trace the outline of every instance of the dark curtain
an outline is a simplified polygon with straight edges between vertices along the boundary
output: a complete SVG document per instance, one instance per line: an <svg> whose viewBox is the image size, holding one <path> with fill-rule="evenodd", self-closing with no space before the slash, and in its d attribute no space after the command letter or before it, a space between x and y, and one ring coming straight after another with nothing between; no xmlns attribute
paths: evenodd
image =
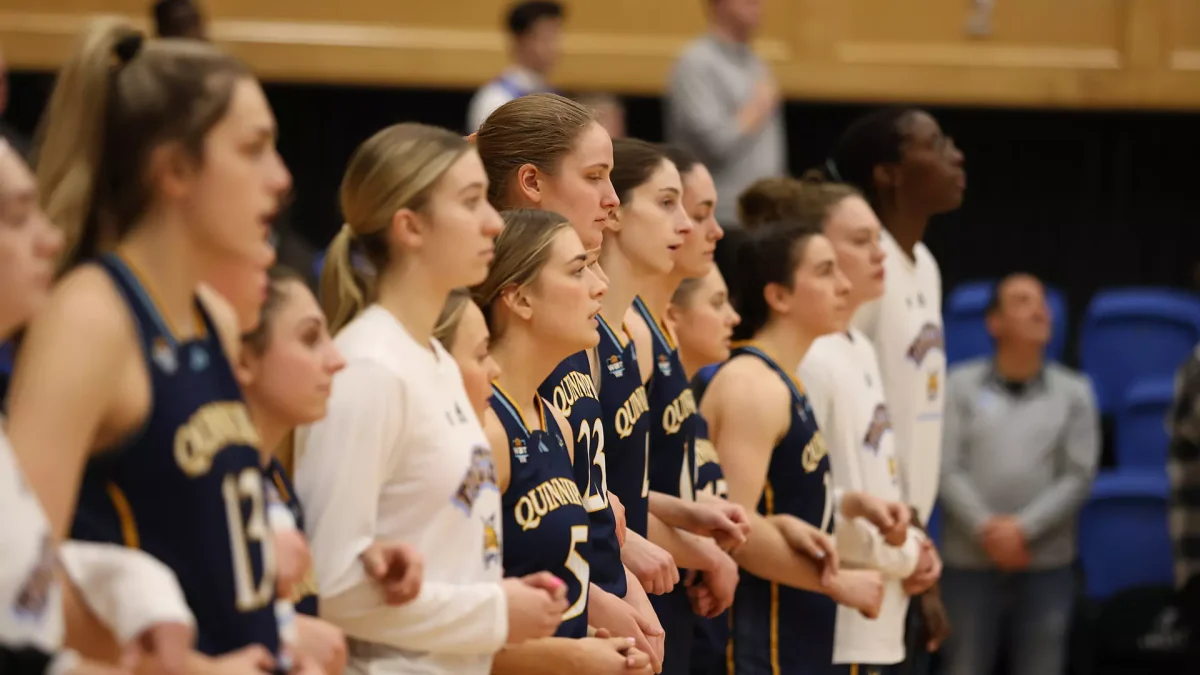
<svg viewBox="0 0 1200 675"><path fill-rule="evenodd" d="M1200 190L1193 186L1192 161L1200 155L1200 114L1096 111L1051 111L938 107L930 110L965 152L969 177L966 203L960 211L936 221L926 240L941 264L946 291L963 281L995 277L1016 270L1029 271L1067 292L1073 327L1097 288L1120 285L1167 285L1195 288L1200 257L1200 229L1190 222L1200 205ZM428 91L270 83L266 87L280 125L280 149L295 175L296 199L289 218L293 228L315 246L323 246L340 226L337 193L343 168L355 146L379 128L400 121L419 121L461 129L470 91ZM796 173L821 163L839 133L852 119L872 106L790 102L787 108L791 166ZM31 133L49 90L50 80L46 74L14 73L11 77L12 103L5 119L19 130ZM661 100L651 97L627 98L629 133L648 140L661 140Z"/></svg>

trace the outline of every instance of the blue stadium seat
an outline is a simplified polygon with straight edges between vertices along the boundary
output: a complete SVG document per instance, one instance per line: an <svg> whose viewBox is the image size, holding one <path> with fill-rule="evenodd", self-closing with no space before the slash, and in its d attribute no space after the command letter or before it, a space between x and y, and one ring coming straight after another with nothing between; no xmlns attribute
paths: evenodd
<svg viewBox="0 0 1200 675"><path fill-rule="evenodd" d="M944 319L947 360L950 364L992 354L994 348L992 339L986 328L985 319L986 308L991 299L996 280L983 280L961 284L952 291L946 301L944 309ZM1052 318L1052 339L1047 351L1050 359L1061 361L1065 352L1067 333L1067 303L1062 290L1048 286L1045 291Z"/></svg>
<svg viewBox="0 0 1200 675"><path fill-rule="evenodd" d="M943 515L940 507L940 503L935 502L928 521L926 524L926 531L931 541L935 544L940 547L942 539L942 523Z"/></svg>
<svg viewBox="0 0 1200 675"><path fill-rule="evenodd" d="M1115 450L1117 466L1121 468L1137 468L1165 470L1169 438L1167 427L1167 415L1174 396L1174 379L1169 377L1138 379L1129 388L1115 415Z"/></svg>
<svg viewBox="0 0 1200 675"><path fill-rule="evenodd" d="M1165 472L1139 470L1119 470L1098 474L1079 520L1079 552L1084 574L1085 592L1089 598L1103 600L1124 589L1142 585L1170 585L1174 583L1172 549L1168 528L1167 509L1169 482Z"/></svg>
<svg viewBox="0 0 1200 675"><path fill-rule="evenodd" d="M1145 378L1173 376L1181 364L1200 341L1200 300L1193 294L1168 289L1146 288L1127 288L1102 291L1094 296L1085 314L1080 335L1080 360L1082 369L1092 378L1101 412L1112 413L1120 404L1133 381Z"/></svg>

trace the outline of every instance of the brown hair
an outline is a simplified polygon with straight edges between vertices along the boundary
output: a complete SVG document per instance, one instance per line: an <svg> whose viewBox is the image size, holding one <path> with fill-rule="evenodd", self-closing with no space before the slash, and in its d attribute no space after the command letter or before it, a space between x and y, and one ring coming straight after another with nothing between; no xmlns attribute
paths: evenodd
<svg viewBox="0 0 1200 675"><path fill-rule="evenodd" d="M686 278L681 281L671 296L670 303L678 307L683 308L688 306L692 297L699 288L700 285L703 281L703 277L696 277L694 278Z"/></svg>
<svg viewBox="0 0 1200 675"><path fill-rule="evenodd" d="M666 151L663 146L636 139L624 138L613 141L614 164L610 179L623 207L631 203L633 190L646 183L667 157Z"/></svg>
<svg viewBox="0 0 1200 675"><path fill-rule="evenodd" d="M244 64L209 44L187 40L144 40L143 35L122 19L97 19L85 27L59 74L38 132L36 171L44 211L64 232L63 270L114 245L126 235L154 198L146 167L154 150L166 143L178 143L197 164L204 161L204 141L211 129L227 114L236 82L254 76Z"/></svg>
<svg viewBox="0 0 1200 675"><path fill-rule="evenodd" d="M270 344L272 332L271 325L273 319L278 312L287 296L287 285L292 282L296 282L304 286L308 285L305 278L293 269L279 264L270 270L267 296L260 310L260 320L254 329L243 334L242 339L242 345L256 355L261 356L266 352Z"/></svg>
<svg viewBox="0 0 1200 675"><path fill-rule="evenodd" d="M383 129L361 144L350 159L340 190L341 208L345 224L329 245L321 279L321 301L332 333L340 330L375 298L377 281L390 262L389 233L395 214L402 209L421 210L427 206L432 192L446 171L472 147L459 135L441 128L415 123L402 123ZM373 269L366 270L356 267L353 260L356 246Z"/></svg>
<svg viewBox="0 0 1200 675"><path fill-rule="evenodd" d="M822 227L831 210L845 198L862 195L854 187L841 183L827 182L815 174L807 174L803 179L780 177L760 179L748 187L738 198L739 221L744 229L753 230L765 224L786 221L801 221Z"/></svg>
<svg viewBox="0 0 1200 675"><path fill-rule="evenodd" d="M488 199L498 209L509 208L508 192L513 178L520 167L529 164L550 175L555 173L563 157L570 153L579 137L595 120L594 113L585 106L564 97L553 94L533 94L509 101L488 116L475 135L475 140L489 179Z"/></svg>
<svg viewBox="0 0 1200 675"><path fill-rule="evenodd" d="M572 226L566 218L555 212L545 210L523 209L502 212L505 227L495 242L495 256L486 279L472 289L472 294L482 310L491 332L491 342L496 342L501 336L503 326L498 326L493 306L505 290L526 285L534 281L547 262L551 244L559 232Z"/></svg>
<svg viewBox="0 0 1200 675"><path fill-rule="evenodd" d="M432 333L434 338L438 340L446 350L452 350L457 334L458 329L467 306L471 299L470 290L463 288L453 290L448 297Z"/></svg>

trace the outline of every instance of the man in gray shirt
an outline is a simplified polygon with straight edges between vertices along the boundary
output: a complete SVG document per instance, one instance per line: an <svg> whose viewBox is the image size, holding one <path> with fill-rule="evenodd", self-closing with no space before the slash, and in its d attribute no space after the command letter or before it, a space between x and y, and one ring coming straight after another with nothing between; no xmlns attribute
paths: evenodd
<svg viewBox="0 0 1200 675"><path fill-rule="evenodd" d="M1002 634L1008 636L1010 668L1021 675L1061 675L1064 671L1068 627L1075 587L1072 566L1076 556L1076 516L1088 494L1099 456L1099 421L1093 394L1088 379L1060 364L1044 360L1050 336L1050 318L1042 284L1033 276L1018 274L1000 281L987 312L987 325L996 342L995 356L955 366L948 375L940 498L944 514L942 595L953 630L944 650L947 675L979 675L993 672Z"/></svg>
<svg viewBox="0 0 1200 675"><path fill-rule="evenodd" d="M705 0L709 10L709 33L691 42L677 61L671 74L666 96L666 133L668 141L688 149L698 156L712 174L718 193L717 220L727 231L736 228L736 203L741 192L757 179L786 175L787 170L785 125L778 87L766 65L751 49L750 42L761 18L761 0Z"/></svg>

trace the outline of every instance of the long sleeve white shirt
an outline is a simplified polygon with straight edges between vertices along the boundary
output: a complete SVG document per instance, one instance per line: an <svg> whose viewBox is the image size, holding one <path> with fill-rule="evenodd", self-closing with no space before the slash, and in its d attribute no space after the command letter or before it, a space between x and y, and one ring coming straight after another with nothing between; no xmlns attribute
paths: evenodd
<svg viewBox="0 0 1200 675"><path fill-rule="evenodd" d="M348 363L335 377L327 417L296 435L296 490L306 510L307 530L320 589L322 617L341 627L352 641L351 665L357 672L484 675L490 671L492 656L504 643L508 632L506 599L498 582L502 579L500 498L487 439L465 393L457 365L435 339L431 349L416 343L392 314L374 304L339 333L335 341ZM406 605L391 608L361 565L359 555L375 540L409 542L424 557L424 582L419 596Z"/></svg>
<svg viewBox="0 0 1200 675"><path fill-rule="evenodd" d="M829 335L815 341L799 367L799 377L804 384L829 452L833 485L839 492L863 492L890 501L900 501L901 492L892 430L874 349L862 333L853 329L848 333ZM902 580L911 575L918 563L923 534L911 527L904 546L889 546L876 527L863 518L838 519L835 530L838 553L843 562L855 567L877 569L885 575L885 594L878 619L868 620L855 609L839 606L835 631L834 663L889 665L905 660L904 630L909 600L902 587Z"/></svg>

